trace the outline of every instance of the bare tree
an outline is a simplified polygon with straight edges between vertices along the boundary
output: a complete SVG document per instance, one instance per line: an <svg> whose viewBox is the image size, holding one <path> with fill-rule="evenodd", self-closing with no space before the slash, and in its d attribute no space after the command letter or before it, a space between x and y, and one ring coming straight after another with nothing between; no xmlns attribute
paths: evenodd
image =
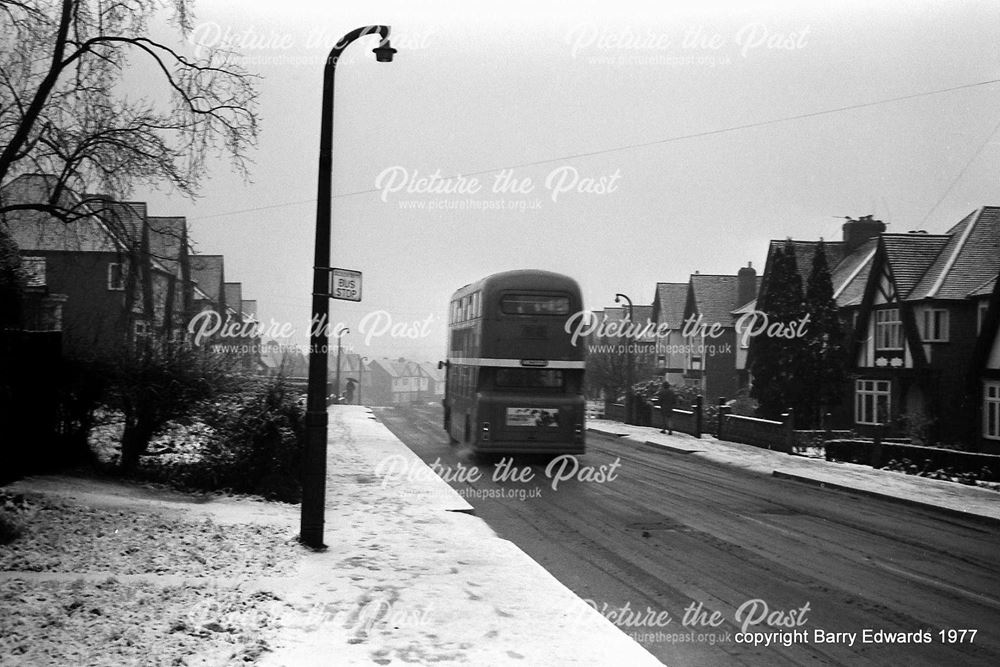
<svg viewBox="0 0 1000 667"><path fill-rule="evenodd" d="M587 358L586 385L588 398L595 399L602 396L616 402L620 396L624 396L628 387L628 356L624 350L625 345L636 345L631 338L622 343L613 342L596 344L588 353ZM651 353L641 352L634 355L632 360L633 368L632 374L635 383L654 377L656 373L655 358Z"/></svg>
<svg viewBox="0 0 1000 667"><path fill-rule="evenodd" d="M15 210L39 210L66 221L104 211L104 198L66 197L66 191L82 193L99 191L121 201L138 185L157 186L168 184L188 197L196 195L207 157L227 155L238 172L247 178L248 150L256 144L258 132L256 77L247 73L236 61L236 53L224 48L199 46L195 58L150 37L150 23L163 12L182 37L189 36L192 25L192 0L0 0L0 217ZM27 173L47 174L52 187L37 201L3 201L3 188L17 177ZM168 95L122 96L119 85L131 66L155 72L153 79Z"/></svg>

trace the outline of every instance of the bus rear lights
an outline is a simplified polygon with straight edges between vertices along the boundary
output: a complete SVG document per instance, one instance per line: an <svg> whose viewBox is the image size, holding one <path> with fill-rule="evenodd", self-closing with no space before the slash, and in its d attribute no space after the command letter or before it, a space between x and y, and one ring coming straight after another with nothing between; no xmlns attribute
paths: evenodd
<svg viewBox="0 0 1000 667"><path fill-rule="evenodd" d="M575 442L583 442L583 428L582 424L579 424L574 427L574 436Z"/></svg>
<svg viewBox="0 0 1000 667"><path fill-rule="evenodd" d="M483 422L482 427L482 440L486 441L490 439L490 422Z"/></svg>

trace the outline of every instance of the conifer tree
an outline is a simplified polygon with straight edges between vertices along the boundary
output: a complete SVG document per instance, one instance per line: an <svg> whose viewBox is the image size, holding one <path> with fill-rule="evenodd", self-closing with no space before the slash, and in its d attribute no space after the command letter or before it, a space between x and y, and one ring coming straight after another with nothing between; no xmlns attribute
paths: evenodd
<svg viewBox="0 0 1000 667"><path fill-rule="evenodd" d="M846 378L846 352L843 340L843 333L837 305L834 298L832 281L826 257L825 244L821 239L815 251L805 293L805 311L810 317L804 341L805 348L800 385L802 398L802 418L811 425L819 426L823 412L841 402Z"/></svg>
<svg viewBox="0 0 1000 667"><path fill-rule="evenodd" d="M751 344L751 369L752 377L751 396L759 402L759 411L764 418L777 419L789 408L799 406L801 392L797 384L802 371L803 339L797 337L793 339L774 337L762 333L753 338ZM801 277L798 272L795 251L792 241L788 238L782 248L776 250L773 259L772 268L765 291L756 309L766 314L769 324L790 325L803 317L802 286Z"/></svg>

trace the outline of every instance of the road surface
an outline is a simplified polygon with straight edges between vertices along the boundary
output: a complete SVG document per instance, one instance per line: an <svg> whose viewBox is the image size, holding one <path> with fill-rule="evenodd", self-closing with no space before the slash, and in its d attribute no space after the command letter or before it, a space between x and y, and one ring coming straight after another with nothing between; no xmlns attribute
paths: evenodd
<svg viewBox="0 0 1000 667"><path fill-rule="evenodd" d="M495 531L518 546L668 665L948 665L1000 665L1000 532L994 527L849 493L830 491L588 433L588 452L574 461L532 457L478 460L447 441L438 407L376 409L376 415L427 464L434 464Z"/></svg>

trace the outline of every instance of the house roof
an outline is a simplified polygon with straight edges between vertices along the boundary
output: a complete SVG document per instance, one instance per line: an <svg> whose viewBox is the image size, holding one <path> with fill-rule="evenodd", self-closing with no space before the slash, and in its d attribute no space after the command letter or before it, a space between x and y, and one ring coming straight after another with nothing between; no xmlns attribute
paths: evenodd
<svg viewBox="0 0 1000 667"><path fill-rule="evenodd" d="M912 233L908 234L882 234L881 238L892 273L897 291L904 298L908 297L937 259L944 248L949 244L951 237L944 235L929 235L921 233Z"/></svg>
<svg viewBox="0 0 1000 667"><path fill-rule="evenodd" d="M686 307L685 312L698 313L704 321L710 323L719 323L723 326L730 326L734 324L733 311L744 304L736 303L739 299L739 276L733 275L691 274L690 279L690 296L693 301ZM755 292L759 291L761 276L756 276L755 281Z"/></svg>
<svg viewBox="0 0 1000 667"><path fill-rule="evenodd" d="M862 300L876 250L878 241L876 237L867 240L859 246L856 250L845 257L836 265L831 265L831 280L835 300L839 307L859 305Z"/></svg>
<svg viewBox="0 0 1000 667"><path fill-rule="evenodd" d="M788 240L770 240L768 252L763 275L770 275L773 263L774 254L779 249L783 250L787 243L791 243L794 253L797 272L801 279L803 287L807 284L808 278L812 270L812 264L819 241ZM847 254L847 244L842 241L823 241L827 264L832 273L833 269L841 263ZM761 288L766 291L767 286L762 283ZM836 282L833 288L836 292ZM762 295L758 294L758 298Z"/></svg>
<svg viewBox="0 0 1000 667"><path fill-rule="evenodd" d="M101 214L110 230L115 235L130 247L138 247L141 241L142 231L148 217L147 204L143 202L123 202L115 201L105 197L101 206L102 212ZM97 195L85 195L89 197L97 197ZM91 208L99 208L95 203Z"/></svg>
<svg viewBox="0 0 1000 667"><path fill-rule="evenodd" d="M971 213L943 234L909 233L882 233L866 241L846 256L844 243L825 243L835 298L839 307L857 306L861 303L877 250L881 244L901 298L910 301L932 298L941 299L962 299L972 296L988 295L1000 271L1000 207L985 206ZM792 241L799 272L805 281L811 268L811 259L818 241ZM769 273L775 249L785 246L783 241L773 240L770 245L765 275Z"/></svg>
<svg viewBox="0 0 1000 667"><path fill-rule="evenodd" d="M149 252L152 258L157 261L167 270L175 275L179 275L179 266L180 260L186 249L187 239L186 218L179 216L148 216L147 220L149 227Z"/></svg>
<svg viewBox="0 0 1000 667"><path fill-rule="evenodd" d="M656 284L656 293L652 307L651 318L658 323L666 323L672 329L678 329L682 327L688 290L688 283L675 283L661 282Z"/></svg>
<svg viewBox="0 0 1000 667"><path fill-rule="evenodd" d="M908 299L915 300L927 298L946 299L963 299L979 288L984 282L996 276L1000 268L1000 207L985 206L968 215L947 232L950 239L926 273L909 295Z"/></svg>
<svg viewBox="0 0 1000 667"><path fill-rule="evenodd" d="M436 382L443 382L445 379L445 372L443 369L439 369L436 363L430 362L419 362L418 365L421 371L422 371L430 378Z"/></svg>
<svg viewBox="0 0 1000 667"><path fill-rule="evenodd" d="M419 370L414 362L403 360L393 360L392 359L374 359L371 363L379 366L392 377L404 377L418 375Z"/></svg>
<svg viewBox="0 0 1000 667"><path fill-rule="evenodd" d="M225 295L220 293L224 276L224 257L220 255L192 255L190 260L191 270L191 277L211 300L217 303L221 303Z"/></svg>
<svg viewBox="0 0 1000 667"><path fill-rule="evenodd" d="M361 355L357 353L351 353L342 350L340 357L340 368L342 373L347 372L356 373L361 366ZM335 370L337 366L337 360L336 347L333 352L329 357L329 368Z"/></svg>
<svg viewBox="0 0 1000 667"><path fill-rule="evenodd" d="M996 285L998 277L996 276L988 280L980 286L970 292L968 296L975 298L987 296L986 297L991 295Z"/></svg>
<svg viewBox="0 0 1000 667"><path fill-rule="evenodd" d="M22 251L122 252L123 245L102 220L94 216L83 216L68 224L43 211L31 210L8 211L4 216L9 234ZM56 181L55 177L41 174L23 174L4 186L0 192L0 199L6 204L28 204L48 201ZM59 205L69 208L79 205L80 199L75 193L65 189L60 198Z"/></svg>
<svg viewBox="0 0 1000 667"><path fill-rule="evenodd" d="M245 298L242 302L241 309L243 314L253 319L257 319L257 300L245 300Z"/></svg>
<svg viewBox="0 0 1000 667"><path fill-rule="evenodd" d="M242 284L238 282L224 282L225 300L226 306L236 312L238 312L242 307Z"/></svg>

